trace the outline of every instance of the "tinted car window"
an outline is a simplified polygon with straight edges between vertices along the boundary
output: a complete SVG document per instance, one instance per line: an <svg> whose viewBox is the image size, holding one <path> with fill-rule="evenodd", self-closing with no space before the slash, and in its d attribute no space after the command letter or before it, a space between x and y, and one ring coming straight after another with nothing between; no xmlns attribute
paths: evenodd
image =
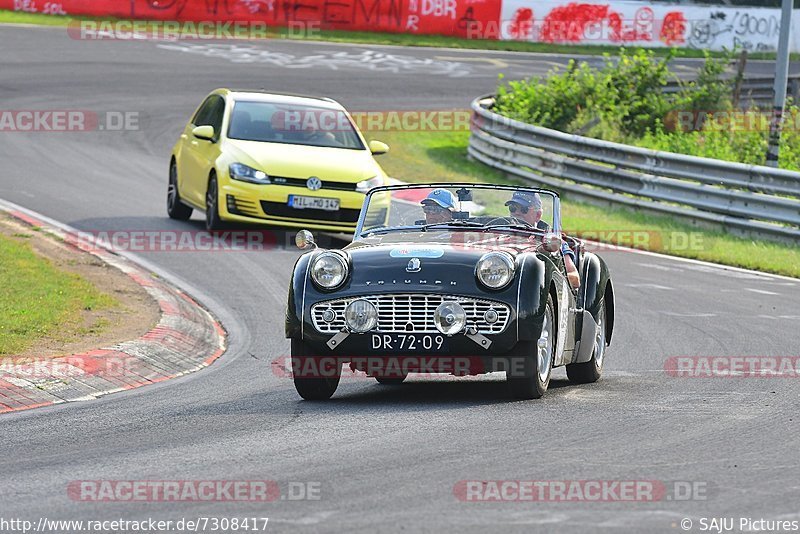
<svg viewBox="0 0 800 534"><path fill-rule="evenodd" d="M209 111L208 123L214 128L215 134L218 138L221 131L225 107L225 100L221 97L215 97Z"/></svg>
<svg viewBox="0 0 800 534"><path fill-rule="evenodd" d="M205 101L194 117L193 122L194 126L202 126L209 125L214 127L215 137L219 137L221 130L225 106L225 100L220 96L216 95L212 95Z"/></svg>
<svg viewBox="0 0 800 534"><path fill-rule="evenodd" d="M302 145L363 150L364 146L350 119L343 110L294 104L266 102L238 101L234 105L228 130L228 137L234 139Z"/></svg>
<svg viewBox="0 0 800 534"><path fill-rule="evenodd" d="M210 113L214 104L216 98L219 98L214 96L209 96L204 102L198 110L193 119L192 122L195 126L210 125Z"/></svg>

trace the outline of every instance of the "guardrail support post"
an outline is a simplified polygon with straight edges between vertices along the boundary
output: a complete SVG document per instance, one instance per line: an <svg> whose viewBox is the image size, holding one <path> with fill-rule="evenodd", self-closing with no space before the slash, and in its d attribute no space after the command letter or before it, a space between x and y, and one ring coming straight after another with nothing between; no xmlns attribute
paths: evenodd
<svg viewBox="0 0 800 534"><path fill-rule="evenodd" d="M789 63L789 41L790 41L793 0L782 0L782 16L781 20L774 89L774 99L772 116L770 126L769 142L766 163L769 167L778 167L779 149L782 123L787 91Z"/></svg>
<svg viewBox="0 0 800 534"><path fill-rule="evenodd" d="M740 102L742 84L746 67L748 54L747 50L742 50L740 57L737 63L737 71L734 84L732 100L734 109L738 109Z"/></svg>

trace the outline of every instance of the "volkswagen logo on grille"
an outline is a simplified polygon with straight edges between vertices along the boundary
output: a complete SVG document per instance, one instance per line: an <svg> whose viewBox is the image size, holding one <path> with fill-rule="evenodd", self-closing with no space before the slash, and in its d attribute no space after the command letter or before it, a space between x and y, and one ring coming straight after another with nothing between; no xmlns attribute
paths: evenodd
<svg viewBox="0 0 800 534"><path fill-rule="evenodd" d="M316 176L310 176L306 182L306 185L309 190L315 191L321 189L322 185L322 181Z"/></svg>
<svg viewBox="0 0 800 534"><path fill-rule="evenodd" d="M421 263L419 259L415 257L411 259L408 263L406 270L408 272L419 272L421 269Z"/></svg>

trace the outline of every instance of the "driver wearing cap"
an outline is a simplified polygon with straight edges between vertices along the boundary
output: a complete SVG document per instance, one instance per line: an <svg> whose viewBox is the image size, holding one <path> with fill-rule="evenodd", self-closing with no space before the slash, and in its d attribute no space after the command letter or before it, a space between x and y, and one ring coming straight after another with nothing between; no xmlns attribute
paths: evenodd
<svg viewBox="0 0 800 534"><path fill-rule="evenodd" d="M453 220L453 212L455 209L455 199L452 193L445 189L434 189L421 203L427 224L434 224L445 223Z"/></svg>
<svg viewBox="0 0 800 534"><path fill-rule="evenodd" d="M549 230L549 225L545 222L541 220L543 213L541 196L538 193L526 191L515 191L510 200L505 203L509 210L511 216L515 218L520 219L543 231Z"/></svg>
<svg viewBox="0 0 800 534"><path fill-rule="evenodd" d="M514 218L520 219L543 231L549 231L550 227L547 223L541 220L543 213L541 196L538 193L526 191L515 191L510 200L505 203L509 210L510 215ZM576 290L580 285L580 278L575 263L576 255L564 240L562 243L562 250L568 279L571 286Z"/></svg>

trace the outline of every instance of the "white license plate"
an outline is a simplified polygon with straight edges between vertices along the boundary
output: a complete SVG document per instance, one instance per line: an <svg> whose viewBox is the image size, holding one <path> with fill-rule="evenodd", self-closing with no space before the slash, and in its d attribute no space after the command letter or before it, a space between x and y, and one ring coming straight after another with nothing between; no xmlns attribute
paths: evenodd
<svg viewBox="0 0 800 534"><path fill-rule="evenodd" d="M336 211L340 209L340 199L313 197L290 195L288 203L292 208L299 209L316 209L328 211Z"/></svg>

